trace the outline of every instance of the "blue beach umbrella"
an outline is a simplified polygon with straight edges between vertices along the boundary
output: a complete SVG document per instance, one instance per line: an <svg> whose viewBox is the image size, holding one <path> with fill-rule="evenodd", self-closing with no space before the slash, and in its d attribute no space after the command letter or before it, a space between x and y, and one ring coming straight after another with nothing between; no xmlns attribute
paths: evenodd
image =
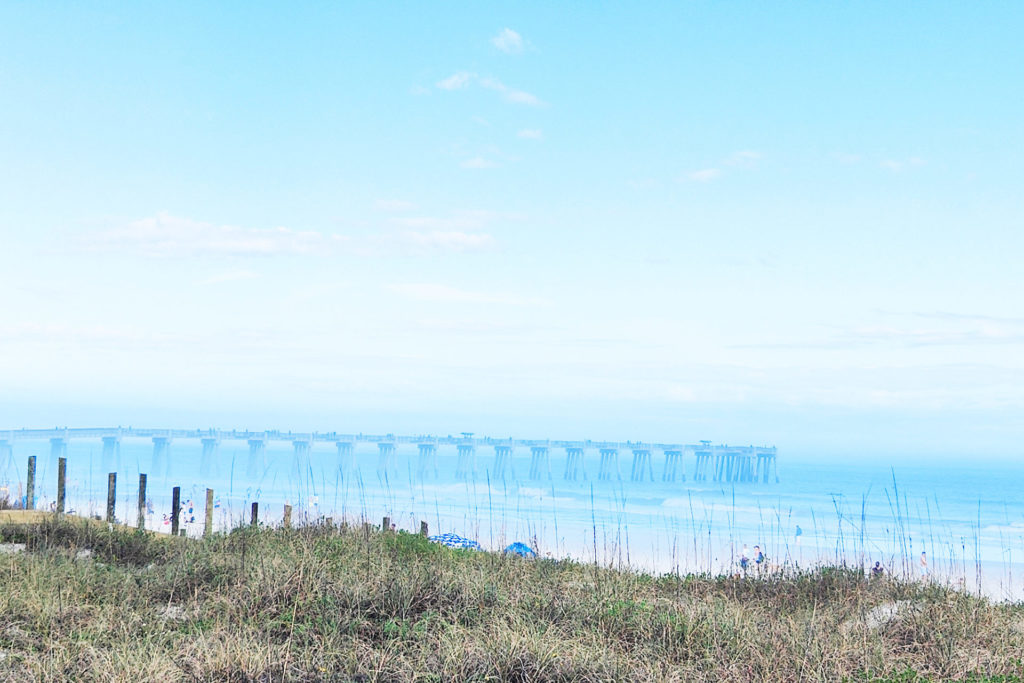
<svg viewBox="0 0 1024 683"><path fill-rule="evenodd" d="M508 554L510 553L518 555L522 557L532 558L536 558L536 552L529 546L521 542L516 542L511 544L504 549L504 553Z"/></svg>
<svg viewBox="0 0 1024 683"><path fill-rule="evenodd" d="M450 547L459 549L482 550L481 546L475 541L465 538L453 533L431 536L430 535L429 540Z"/></svg>

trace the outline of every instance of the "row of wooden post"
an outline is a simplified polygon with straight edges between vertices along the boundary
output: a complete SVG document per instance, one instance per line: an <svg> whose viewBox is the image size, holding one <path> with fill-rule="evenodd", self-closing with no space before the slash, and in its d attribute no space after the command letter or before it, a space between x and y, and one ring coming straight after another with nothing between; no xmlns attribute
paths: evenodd
<svg viewBox="0 0 1024 683"><path fill-rule="evenodd" d="M66 458L62 457L58 459L58 466L56 512L62 515L65 511ZM25 510L34 510L34 495L36 468L36 456L29 456L27 477ZM137 526L140 530L145 528L147 475L140 473L139 478L138 509ZM108 473L108 489L105 521L113 524L116 502L116 473ZM204 536L208 536L212 533L214 502L214 489L206 488ZM171 535L179 536L180 487L172 487L172 498ZM283 526L290 529L292 520L292 505L284 504ZM253 526L258 525L258 502L252 502L250 521ZM382 526L383 531L391 531L391 518L384 516ZM428 525L426 521L421 521L420 535L428 536ZM333 525L333 519L327 518L327 525Z"/></svg>

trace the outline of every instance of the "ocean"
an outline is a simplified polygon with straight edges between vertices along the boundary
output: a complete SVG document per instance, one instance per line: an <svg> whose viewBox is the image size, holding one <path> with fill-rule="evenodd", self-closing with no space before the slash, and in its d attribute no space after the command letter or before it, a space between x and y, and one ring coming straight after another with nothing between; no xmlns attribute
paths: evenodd
<svg viewBox="0 0 1024 683"><path fill-rule="evenodd" d="M597 453L586 451L584 478L564 480L565 454L551 447L550 476L529 480L530 454L525 448L514 453L505 477L492 477L493 449L478 448L476 476L456 478L456 449L439 448L436 472L419 477L416 445L399 445L389 469L381 472L376 444L358 443L352 458L341 461L332 443L315 443L308 455L296 456L289 442L268 442L265 457L254 475L247 474L249 450L245 441L225 441L205 463L200 442L175 441L164 461L155 463L149 439L123 439L118 462L104 462L99 441L71 440L67 449L67 506L79 514L103 514L108 472L117 471L117 518L134 525L137 515L139 473L147 473L148 529L169 531L172 486L181 486L183 504L191 500L196 520L185 525L189 535L201 534L206 488L214 489L216 526L222 529L248 521L251 502L258 502L261 522L279 523L285 504L292 506L295 523L322 520L380 523L386 515L399 528L416 532L426 520L431 534L452 532L478 541L484 548L498 550L517 540L531 545L542 555L658 573L741 573L740 559L759 546L769 565L808 568L823 563L866 568L879 561L887 573L955 584L1000 600L1024 600L1024 463L976 458L828 457L788 458L782 448L778 457L778 482L729 484L693 481L693 457L686 461L686 481L662 482L661 460L655 455L653 481L629 481L631 456L620 454L620 478L597 481ZM56 495L56 467L47 441L15 440L12 456L0 464L0 486L12 501L23 494L27 457L37 455L36 508L50 508ZM926 553L927 569L922 573L921 552Z"/></svg>

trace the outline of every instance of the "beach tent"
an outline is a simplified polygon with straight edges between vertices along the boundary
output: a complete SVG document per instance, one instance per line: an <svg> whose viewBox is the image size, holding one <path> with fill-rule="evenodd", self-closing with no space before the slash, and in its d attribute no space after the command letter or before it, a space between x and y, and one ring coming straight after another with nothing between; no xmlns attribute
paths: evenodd
<svg viewBox="0 0 1024 683"><path fill-rule="evenodd" d="M535 558L537 553L529 546L521 542L516 542L511 544L504 549L504 553L509 554L515 554L522 557Z"/></svg>
<svg viewBox="0 0 1024 683"><path fill-rule="evenodd" d="M462 537L452 532L447 534L437 535L428 537L430 541L442 544L452 548L478 550L482 550L481 546L476 542L470 539Z"/></svg>

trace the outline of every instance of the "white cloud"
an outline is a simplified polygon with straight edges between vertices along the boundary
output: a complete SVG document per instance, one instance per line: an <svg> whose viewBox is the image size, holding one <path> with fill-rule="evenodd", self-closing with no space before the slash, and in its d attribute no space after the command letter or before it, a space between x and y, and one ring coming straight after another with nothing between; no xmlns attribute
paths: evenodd
<svg viewBox="0 0 1024 683"><path fill-rule="evenodd" d="M504 91L504 98L509 102L519 104L524 104L530 106L540 106L544 103L539 98L532 94L524 91L513 89L508 89Z"/></svg>
<svg viewBox="0 0 1024 683"><path fill-rule="evenodd" d="M716 168L706 168L708 169L703 169L692 172L687 175L687 179L697 182L708 182L716 179L721 176L721 171Z"/></svg>
<svg viewBox="0 0 1024 683"><path fill-rule="evenodd" d="M498 49L507 54L517 54L522 52L524 44L522 37L515 31L506 27L501 30L498 34L491 39L492 44Z"/></svg>
<svg viewBox="0 0 1024 683"><path fill-rule="evenodd" d="M466 88L471 82L475 75L469 72L464 71L460 71L436 83L436 87L443 90L456 90Z"/></svg>
<svg viewBox="0 0 1024 683"><path fill-rule="evenodd" d="M407 284L393 284L389 288L393 291L406 297L417 301L447 303L499 304L519 306L544 304L542 300L511 295L487 293L463 290L445 285L432 283L411 283Z"/></svg>
<svg viewBox="0 0 1024 683"><path fill-rule="evenodd" d="M539 140L543 138L543 134L542 130L538 129L523 129L518 131L517 135L519 138L526 139Z"/></svg>
<svg viewBox="0 0 1024 683"><path fill-rule="evenodd" d="M475 81L483 88L500 93L505 101L512 103L533 106L542 106L546 104L536 96L528 92L507 86L499 80L492 77L478 78L474 73L466 71L460 71L434 84L441 90L453 91L467 88Z"/></svg>
<svg viewBox="0 0 1024 683"><path fill-rule="evenodd" d="M478 233L453 230L432 230L430 231L407 231L404 236L407 241L418 247L463 252L488 250L496 244L492 235L485 233Z"/></svg>
<svg viewBox="0 0 1024 683"><path fill-rule="evenodd" d="M909 168L922 166L926 164L924 160L918 157L911 157L905 160L895 160L891 159L880 161L880 166L894 172L899 172Z"/></svg>
<svg viewBox="0 0 1024 683"><path fill-rule="evenodd" d="M532 94L521 90L510 88L499 80L492 77L481 78L479 82L482 87L501 93L504 99L509 102L534 106L540 106L544 104L539 98Z"/></svg>
<svg viewBox="0 0 1024 683"><path fill-rule="evenodd" d="M464 160L460 165L464 168L471 169L482 169L493 168L498 165L494 162L479 156Z"/></svg>
<svg viewBox="0 0 1024 683"><path fill-rule="evenodd" d="M394 199L379 199L375 201L375 206L378 210L388 212L399 212L412 210L416 208L416 205L409 201Z"/></svg>
<svg viewBox="0 0 1024 683"><path fill-rule="evenodd" d="M413 216L391 219L393 224L408 228L420 230L424 229L441 230L470 230L482 228L494 219L498 217L494 212L482 210L460 210L446 218L431 216Z"/></svg>
<svg viewBox="0 0 1024 683"><path fill-rule="evenodd" d="M250 270L233 270L216 274L201 281L200 284L209 285L235 281L255 279L259 277L259 274Z"/></svg>
<svg viewBox="0 0 1024 683"><path fill-rule="evenodd" d="M132 326L104 325L77 325L48 322L43 323L33 322L24 322L0 326L0 341L17 342L26 342L34 344L47 344L52 343L61 345L102 344L116 345L125 344L145 344L154 346L170 342L181 343L186 339L183 335L146 330Z"/></svg>
<svg viewBox="0 0 1024 683"><path fill-rule="evenodd" d="M268 228L246 228L228 225L218 225L174 216L162 211L155 216L134 221L126 226L94 234L86 238L84 246L91 250L136 251L149 256L167 257L205 255L240 256L267 256L289 254L321 253L342 241L343 237L312 231L299 231L284 227Z"/></svg>
<svg viewBox="0 0 1024 683"><path fill-rule="evenodd" d="M734 153L723 162L726 165L744 168L752 168L761 158L761 154L752 150L742 150Z"/></svg>
<svg viewBox="0 0 1024 683"><path fill-rule="evenodd" d="M432 91L428 88L417 84L410 87L409 93L416 96L429 95Z"/></svg>

